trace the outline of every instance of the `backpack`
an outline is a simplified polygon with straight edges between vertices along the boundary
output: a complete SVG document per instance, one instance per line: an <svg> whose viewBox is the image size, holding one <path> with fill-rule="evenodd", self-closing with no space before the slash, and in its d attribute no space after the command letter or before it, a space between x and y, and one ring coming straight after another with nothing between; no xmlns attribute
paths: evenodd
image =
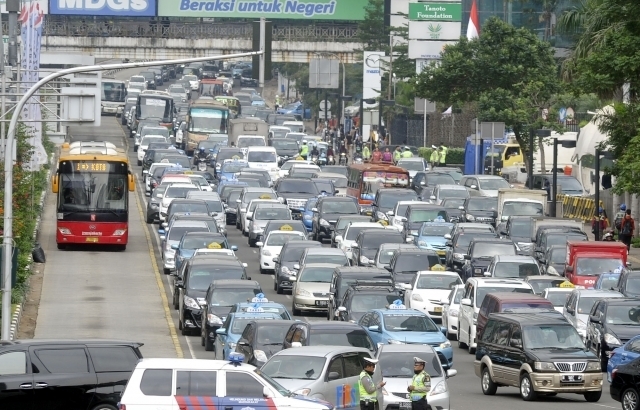
<svg viewBox="0 0 640 410"><path fill-rule="evenodd" d="M631 235L632 233L632 225L630 220L625 220L623 224L622 225L620 234L625 235Z"/></svg>

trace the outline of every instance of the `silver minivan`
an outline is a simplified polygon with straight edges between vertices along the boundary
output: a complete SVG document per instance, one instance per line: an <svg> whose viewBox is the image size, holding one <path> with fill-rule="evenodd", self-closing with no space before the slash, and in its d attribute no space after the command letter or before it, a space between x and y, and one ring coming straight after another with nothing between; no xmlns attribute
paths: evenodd
<svg viewBox="0 0 640 410"><path fill-rule="evenodd" d="M589 313L597 300L605 298L619 298L624 296L621 293L609 290L583 289L574 289L567 299L564 309L564 315L569 322L574 326L584 341L586 338L587 323L589 318Z"/></svg>
<svg viewBox="0 0 640 410"><path fill-rule="evenodd" d="M287 389L295 393L328 401L337 407L346 408L358 408L359 376L363 369L363 357L372 357L370 351L364 348L329 346L305 346L282 350L273 355L261 368L262 372ZM377 365L373 377L374 383L379 383L382 379L381 369ZM383 402L382 390L378 390L377 394L378 404Z"/></svg>

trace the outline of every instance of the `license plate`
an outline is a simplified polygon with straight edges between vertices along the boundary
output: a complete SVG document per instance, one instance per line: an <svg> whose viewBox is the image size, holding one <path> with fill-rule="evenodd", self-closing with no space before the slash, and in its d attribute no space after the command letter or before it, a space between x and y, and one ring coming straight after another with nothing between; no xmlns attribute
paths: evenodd
<svg viewBox="0 0 640 410"><path fill-rule="evenodd" d="M97 243L99 239L98 237L87 237L86 240L86 242L95 243Z"/></svg>
<svg viewBox="0 0 640 410"><path fill-rule="evenodd" d="M399 405L399 409L406 410L408 410L412 408L411 402L400 402Z"/></svg>
<svg viewBox="0 0 640 410"><path fill-rule="evenodd" d="M580 374L565 374L567 375L562 375L562 382L567 383L581 383L583 380L583 376Z"/></svg>
<svg viewBox="0 0 640 410"><path fill-rule="evenodd" d="M316 300L315 303L316 306L326 306L328 305L328 301L322 300Z"/></svg>
<svg viewBox="0 0 640 410"><path fill-rule="evenodd" d="M446 251L436 251L437 255L441 256L445 256L446 255Z"/></svg>
<svg viewBox="0 0 640 410"><path fill-rule="evenodd" d="M436 307L434 307L434 312L436 312L441 313L442 311L442 307L440 306Z"/></svg>

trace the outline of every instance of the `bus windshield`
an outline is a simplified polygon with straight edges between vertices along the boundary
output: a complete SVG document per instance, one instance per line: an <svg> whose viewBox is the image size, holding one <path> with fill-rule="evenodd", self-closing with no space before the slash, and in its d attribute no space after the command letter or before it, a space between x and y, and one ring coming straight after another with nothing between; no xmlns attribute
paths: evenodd
<svg viewBox="0 0 640 410"><path fill-rule="evenodd" d="M126 89L124 81L103 81L101 88L101 97L102 101L111 102L125 102L126 93Z"/></svg>
<svg viewBox="0 0 640 410"><path fill-rule="evenodd" d="M84 162L68 161L60 166L60 185L58 203L58 212L97 212L101 211L112 212L126 212L128 204L127 177L127 166L121 167L119 162Z"/></svg>
<svg viewBox="0 0 640 410"><path fill-rule="evenodd" d="M170 99L159 98L158 96L151 96L139 95L138 111L138 120L150 118L158 118L164 121L170 122L171 114L172 116L171 109L172 104Z"/></svg>
<svg viewBox="0 0 640 410"><path fill-rule="evenodd" d="M218 108L214 109L210 108L191 108L190 113L189 131L197 133L211 133L215 134L226 133L226 125L228 117L228 111Z"/></svg>
<svg viewBox="0 0 640 410"><path fill-rule="evenodd" d="M383 171L364 171L362 174L362 179L361 192L364 196L373 198L378 190L379 188L406 187L409 185L409 174L405 171L404 173Z"/></svg>

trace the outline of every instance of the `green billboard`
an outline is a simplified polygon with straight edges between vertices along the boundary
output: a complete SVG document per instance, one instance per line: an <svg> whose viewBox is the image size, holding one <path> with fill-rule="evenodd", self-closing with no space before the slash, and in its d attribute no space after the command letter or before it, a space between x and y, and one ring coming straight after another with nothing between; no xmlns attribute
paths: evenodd
<svg viewBox="0 0 640 410"><path fill-rule="evenodd" d="M191 17L214 18L249 18L286 19L321 20L336 20L349 21L364 20L365 8L370 0L163 0L158 2L158 17Z"/></svg>
<svg viewBox="0 0 640 410"><path fill-rule="evenodd" d="M462 10L461 3L434 3L430 2L428 3L409 3L409 20L417 21L421 20L428 21L461 21L462 15Z"/></svg>

